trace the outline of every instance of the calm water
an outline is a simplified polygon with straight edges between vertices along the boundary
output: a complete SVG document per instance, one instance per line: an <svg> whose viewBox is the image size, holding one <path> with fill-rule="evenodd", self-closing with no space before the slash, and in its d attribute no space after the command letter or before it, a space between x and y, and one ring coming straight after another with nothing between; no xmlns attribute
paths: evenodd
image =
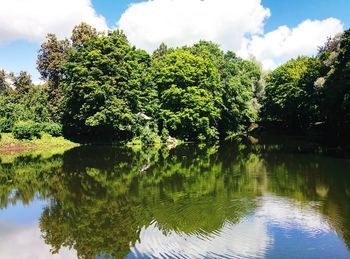
<svg viewBox="0 0 350 259"><path fill-rule="evenodd" d="M350 158L338 151L336 156L327 155L329 151L317 145L296 140L270 140L260 140L260 144L229 143L209 148L187 145L170 150L166 148L145 150L125 148L97 147L81 147L70 150L61 155L57 155L46 158L35 156L25 156L0 163L0 258L24 258L28 259L53 258L155 258L350 258Z"/></svg>

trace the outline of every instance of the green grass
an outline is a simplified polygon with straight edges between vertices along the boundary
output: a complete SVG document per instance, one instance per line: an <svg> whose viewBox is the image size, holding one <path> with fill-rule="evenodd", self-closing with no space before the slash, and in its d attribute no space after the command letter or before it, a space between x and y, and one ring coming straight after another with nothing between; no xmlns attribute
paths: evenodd
<svg viewBox="0 0 350 259"><path fill-rule="evenodd" d="M0 146L0 157L1 161L7 160L11 160L17 156L26 155L40 155L44 157L49 157L55 154L59 154L71 148L75 147L79 145L68 140L63 137L53 137L47 134L42 134L42 137L40 139L26 140L21 140L15 139L11 133L1 133Z"/></svg>

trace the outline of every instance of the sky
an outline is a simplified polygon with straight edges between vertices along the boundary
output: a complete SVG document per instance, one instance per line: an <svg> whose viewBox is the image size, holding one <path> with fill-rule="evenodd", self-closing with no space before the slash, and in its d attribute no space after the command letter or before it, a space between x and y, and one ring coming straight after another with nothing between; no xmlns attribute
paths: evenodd
<svg viewBox="0 0 350 259"><path fill-rule="evenodd" d="M232 50L245 59L253 56L260 61L265 69L273 69L289 59L302 55L314 55L326 39L339 33L350 27L350 16L348 12L350 5L349 0L205 0L71 0L0 0L0 68L17 73L21 70L27 70L33 77L34 81L38 81L40 77L36 69L36 60L37 52L47 33L55 33L60 38L69 37L73 27L81 22L86 22L102 31L119 28L126 33L130 43L151 53L159 44L163 42L172 47L192 44L202 39L213 41L221 46L223 50Z"/></svg>

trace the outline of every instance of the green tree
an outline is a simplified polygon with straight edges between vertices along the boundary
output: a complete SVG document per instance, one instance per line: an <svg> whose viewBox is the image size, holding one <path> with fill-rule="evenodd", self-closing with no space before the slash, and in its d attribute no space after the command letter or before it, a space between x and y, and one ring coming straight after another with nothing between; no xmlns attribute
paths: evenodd
<svg viewBox="0 0 350 259"><path fill-rule="evenodd" d="M189 50L177 49L158 58L153 60L153 65L154 81L157 87L160 103L159 123L161 129L165 128L169 131L171 135L187 140L196 140L215 139L219 136L217 128L220 118L220 110L217 104L221 102L221 100L218 69L212 61L199 55L192 54Z"/></svg>
<svg viewBox="0 0 350 259"><path fill-rule="evenodd" d="M52 118L55 122L59 122L61 118L62 114L62 107L63 93L60 87L60 79L63 72L62 64L66 61L68 54L71 50L70 42L67 39L63 40L58 40L56 34L47 34L46 41L42 44L38 54L37 63L37 67L42 79L47 81L48 86L49 100L49 105L50 111Z"/></svg>
<svg viewBox="0 0 350 259"><path fill-rule="evenodd" d="M65 102L63 122L65 133L72 137L88 137L92 140L101 139L124 139L132 137L137 133L137 114L142 113L152 117L154 112L154 98L156 94L150 85L147 70L151 61L150 57L145 51L137 50L129 44L124 34L117 30L96 38L92 38L89 43L75 50L69 56L64 71L62 86L65 90Z"/></svg>
<svg viewBox="0 0 350 259"><path fill-rule="evenodd" d="M218 104L221 110L221 118L219 130L222 135L241 132L249 126L253 122L257 120L257 114L259 107L257 104L256 94L258 87L261 74L260 68L254 63L250 61L244 60L236 56L234 52L229 51L225 53L221 50L217 44L206 41L201 41L189 49L195 54L200 55L214 63L219 72L220 78L220 86L217 91L222 95L222 99Z"/></svg>
<svg viewBox="0 0 350 259"><path fill-rule="evenodd" d="M98 37L98 33L96 29L88 24L83 22L83 23L80 24L74 27L72 33L71 37L72 47L76 49L82 47L87 44L87 42L91 39L95 39Z"/></svg>
<svg viewBox="0 0 350 259"><path fill-rule="evenodd" d="M350 129L350 28L340 36L332 40L333 44L327 44L334 47L323 48L322 56L326 58L325 62L328 62L330 69L329 75L326 79L325 88L325 104L324 111L327 116L327 122L331 128L339 133L348 134L348 130Z"/></svg>
<svg viewBox="0 0 350 259"><path fill-rule="evenodd" d="M0 93L2 93L8 89L9 87L9 85L7 81L7 75L5 71L1 69L0 70Z"/></svg>
<svg viewBox="0 0 350 259"><path fill-rule="evenodd" d="M22 95L28 93L28 92L33 85L31 77L28 73L24 71L20 71L19 75L15 77L14 84L15 88L18 93Z"/></svg>
<svg viewBox="0 0 350 259"><path fill-rule="evenodd" d="M222 71L222 76L223 102L224 106L222 112L223 116L221 127L224 132L241 132L247 129L251 124L257 120L257 115L259 108L257 101L256 90L258 86L261 75L261 70L255 63L238 58L233 52L227 52L224 57L224 63Z"/></svg>
<svg viewBox="0 0 350 259"><path fill-rule="evenodd" d="M321 117L320 110L322 91L315 83L321 74L322 63L317 58L303 57L298 57L300 58L290 60L285 64L279 67L268 75L266 85L266 97L263 109L263 115L266 120L281 121L293 128L302 128L309 127L311 123L318 121L323 118Z"/></svg>

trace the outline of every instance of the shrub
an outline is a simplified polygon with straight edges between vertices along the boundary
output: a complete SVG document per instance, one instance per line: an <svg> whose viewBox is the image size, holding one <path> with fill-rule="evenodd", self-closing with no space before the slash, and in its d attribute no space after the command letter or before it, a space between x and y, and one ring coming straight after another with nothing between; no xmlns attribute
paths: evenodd
<svg viewBox="0 0 350 259"><path fill-rule="evenodd" d="M45 133L49 134L54 137L57 137L62 136L62 126L60 124L54 123L42 123L41 126L41 131L45 132Z"/></svg>
<svg viewBox="0 0 350 259"><path fill-rule="evenodd" d="M14 124L13 120L12 120L8 118L0 118L0 132L8 133L11 132L14 125Z"/></svg>
<svg viewBox="0 0 350 259"><path fill-rule="evenodd" d="M40 135L41 129L41 125L32 121L18 121L20 122L16 122L13 128L12 132L15 138L18 139L26 139L30 140L34 138L34 137L39 138L42 136Z"/></svg>
<svg viewBox="0 0 350 259"><path fill-rule="evenodd" d="M147 127L145 128L144 128L140 137L141 141L143 145L151 145L155 143L155 140L157 136L158 135L149 128Z"/></svg>

